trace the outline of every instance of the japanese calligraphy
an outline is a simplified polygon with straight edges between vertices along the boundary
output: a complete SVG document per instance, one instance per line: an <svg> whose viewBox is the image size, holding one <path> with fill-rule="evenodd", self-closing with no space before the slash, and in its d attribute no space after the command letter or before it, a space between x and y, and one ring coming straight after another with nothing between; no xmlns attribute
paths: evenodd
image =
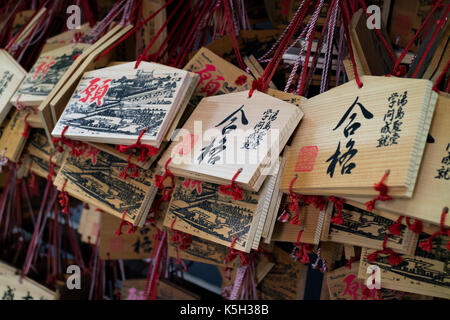
<svg viewBox="0 0 450 320"><path fill-rule="evenodd" d="M135 253L140 254L142 249L143 252L147 253L151 252L152 248L152 242L149 237L150 231L150 227L148 226L144 226L144 227L139 229L139 233L140 235L137 239L135 243L133 244L134 250Z"/></svg>
<svg viewBox="0 0 450 320"><path fill-rule="evenodd" d="M94 102L99 106L103 106L103 99L107 92L109 88L109 84L111 81L111 79L106 79L102 81L104 82L98 82L102 79L98 78L93 78L90 82L89 86L80 93L85 96L81 98L78 101L85 103L89 101L90 104Z"/></svg>
<svg viewBox="0 0 450 320"><path fill-rule="evenodd" d="M280 110L273 111L272 109L267 109L263 114L262 119L254 126L253 131L245 140L244 145L243 143L242 149L255 149L259 146L262 139L263 139L267 132L271 127L271 123L277 119L278 114Z"/></svg>
<svg viewBox="0 0 450 320"><path fill-rule="evenodd" d="M32 77L33 79L34 80L38 78L38 77L40 73L40 79L41 79L46 75L49 70L51 66L55 64L55 59L56 58L47 56L46 59L46 60L36 67L35 71Z"/></svg>
<svg viewBox="0 0 450 320"><path fill-rule="evenodd" d="M356 163L350 161L356 155L358 151L355 146L355 141L351 137L345 144L346 149L341 151L341 142L340 140L334 154L325 161L330 163L327 169L327 173L332 179L337 165L341 166L341 175L347 174L351 174L351 171L356 167ZM358 115L356 111L352 113L355 106L359 107L362 114L365 119L373 119L373 114L369 111L358 101L359 97L356 98L352 105L351 105L333 130L334 131L341 127L348 119L349 121L342 131L345 138L349 138L349 136L353 136L357 130L361 127L361 123L355 121Z"/></svg>
<svg viewBox="0 0 450 320"><path fill-rule="evenodd" d="M404 91L404 94L392 93L388 99L388 110L384 116L383 120L384 124L380 131L381 136L378 140L377 148L382 147L387 147L398 143L397 141L400 137L401 127L403 123L402 120L405 116L405 112L404 108L408 102L407 97L407 91Z"/></svg>
<svg viewBox="0 0 450 320"><path fill-rule="evenodd" d="M228 116L218 124L214 127L221 128L221 137L216 137L206 146L201 149L201 153L197 159L199 164L207 158L207 163L213 165L221 159L220 155L226 148L226 144L227 140L226 135L233 131L237 129L237 125L235 123L240 115L240 121L242 125L246 125L249 123L247 118L243 109L244 105L243 105ZM219 140L217 144L215 140Z"/></svg>
<svg viewBox="0 0 450 320"><path fill-rule="evenodd" d="M371 298L374 300L381 300L381 292L378 290L371 290L366 287L363 283L357 281L353 281L356 279L356 275L352 274L348 274L343 281L346 285L345 289L342 295L343 296L349 295L350 296L355 300L359 300L359 296L358 289L361 289L362 293L361 300L368 300L366 299ZM376 296L377 291L378 293L378 299Z"/></svg>
<svg viewBox="0 0 450 320"><path fill-rule="evenodd" d="M214 79L212 72L217 71L215 66L210 64L206 64L204 69L196 72L200 77L200 80L197 87L200 87L200 93L206 94L206 96L211 96L217 93L221 86L221 82L225 81L225 78L219 75L215 75Z"/></svg>
<svg viewBox="0 0 450 320"><path fill-rule="evenodd" d="M450 180L450 144L449 142L446 148L447 156L443 157L441 161L441 168L437 169L437 176L434 177L437 179L439 179Z"/></svg>

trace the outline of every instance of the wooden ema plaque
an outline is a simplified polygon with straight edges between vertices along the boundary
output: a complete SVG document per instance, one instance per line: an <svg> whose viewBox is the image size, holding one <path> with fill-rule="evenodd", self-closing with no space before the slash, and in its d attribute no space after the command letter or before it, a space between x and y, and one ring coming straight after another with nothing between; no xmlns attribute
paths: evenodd
<svg viewBox="0 0 450 320"><path fill-rule="evenodd" d="M21 155L27 139L23 135L24 130L25 132L26 125L24 120L27 112L23 110L22 111L14 110L13 111L11 118L7 123L4 128L0 140L0 155L1 155L7 158L12 162L17 163Z"/></svg>
<svg viewBox="0 0 450 320"><path fill-rule="evenodd" d="M65 46L45 53L41 55L33 66L23 82L11 100L11 103L18 107L19 105L32 106L39 106L40 104L51 91L74 61L89 45L80 43L79 43L74 46L71 43Z"/></svg>
<svg viewBox="0 0 450 320"><path fill-rule="evenodd" d="M64 134L68 138L84 141L121 144L130 144L135 143L143 129L147 129L140 139L142 143L159 147L179 109L189 87L190 81L189 72L152 63L142 62L137 69L134 69L135 62L115 66L94 70L84 74L64 111L52 132L53 136L60 137L63 129L68 125L70 126Z"/></svg>
<svg viewBox="0 0 450 320"><path fill-rule="evenodd" d="M6 50L0 50L0 124L4 121L11 108L12 104L10 102L11 98L26 76L26 72L15 60Z"/></svg>
<svg viewBox="0 0 450 320"><path fill-rule="evenodd" d="M195 97L201 97L217 95L242 91L250 90L253 77L248 74L244 71L225 60L203 46L192 58L183 69L192 72L199 74L200 80L194 94ZM239 77L245 77L245 78L242 84L237 84L236 81Z"/></svg>
<svg viewBox="0 0 450 320"><path fill-rule="evenodd" d="M332 215L336 215L337 212L333 205L333 209L327 217L329 229L328 236L325 236L326 240L329 241L381 250L384 239L389 232L389 226L397 221L398 215L382 212L375 214L362 208L365 206L352 202L348 201L344 203L342 212L343 218L343 222L341 225L328 222ZM418 235L408 229L406 223L402 222L400 229L400 235L390 235L386 245L397 252L400 253L414 254L417 245Z"/></svg>
<svg viewBox="0 0 450 320"><path fill-rule="evenodd" d="M99 240L99 255L101 259L109 260L128 259L139 259L150 258L151 256L154 245L154 238L156 234L156 227L147 224L142 227L139 227L135 233L126 234L127 228L125 225L120 236L116 235L115 233L119 226L121 221L121 219L107 213L102 213L100 217Z"/></svg>
<svg viewBox="0 0 450 320"><path fill-rule="evenodd" d="M38 108L38 112L41 119L42 125L47 135L51 141L52 136L50 134L63 111L80 78L85 71L93 69L95 65L102 65L106 58L100 59L97 63L93 60L104 50L122 37L127 32L133 27L130 25L123 28L119 25L116 25L92 45L87 48L79 55L62 76L50 92L40 104Z"/></svg>
<svg viewBox="0 0 450 320"><path fill-rule="evenodd" d="M233 239L237 237L234 248L248 253L252 249L257 249L259 244L276 178L276 176L270 176L259 193L243 191L243 200L233 200L232 196L225 195L219 192L219 185L203 182L201 186L183 178L176 178L175 189L172 195L169 207L164 219L164 226L194 235L210 241L229 247Z"/></svg>
<svg viewBox="0 0 450 320"><path fill-rule="evenodd" d="M382 288L380 297L379 292L363 292L366 285L365 281L369 276L371 274L366 274L364 280L358 279L358 271L360 267L360 262L354 262L349 270L346 266L327 272L326 276L331 300L373 300L377 299L386 300L422 300L427 299L430 297L400 291Z"/></svg>
<svg viewBox="0 0 450 320"><path fill-rule="evenodd" d="M395 267L386 262L387 257L382 255L377 258L375 262L369 262L366 256L375 250L363 248L361 255L361 264L359 269L358 278L367 278L366 272L368 265L377 265L381 270L381 287L391 289L437 297L441 298L450 299L450 276L448 272L449 252L446 248L449 238L444 236L438 236L433 241L433 247L431 253L425 252L418 246L415 255L401 255L404 261ZM427 237L429 235L423 234Z"/></svg>
<svg viewBox="0 0 450 320"><path fill-rule="evenodd" d="M448 196L450 192L450 133L449 129L450 123L450 99L447 94L439 94L439 95L429 133L427 137L427 141L423 158L421 163L414 193L411 199L401 199L394 197L393 201L381 202L377 202L374 212L385 211L418 219L434 224L439 225L442 211L445 206L450 207L450 197ZM368 199L364 198L350 197L351 199L360 203L365 203ZM448 228L450 225L450 219L446 219L445 224Z"/></svg>
<svg viewBox="0 0 450 320"><path fill-rule="evenodd" d="M168 240L168 254L170 257L184 259L197 262L209 264L216 265L220 267L224 267L225 258L229 251L229 248L223 245L195 236L191 236L192 243L184 250L178 250L178 244ZM231 263L227 264L228 267L234 267L236 260ZM173 232L168 229L169 231L168 237L169 239L173 236Z"/></svg>
<svg viewBox="0 0 450 320"><path fill-rule="evenodd" d="M20 282L20 270L10 266L0 261L0 296L2 300L54 300L56 295L54 292L25 276Z"/></svg>
<svg viewBox="0 0 450 320"><path fill-rule="evenodd" d="M93 206L89 206L88 204L84 204L83 208L81 212L81 216L77 232L81 234L81 241L90 244L97 244L97 238L99 233L101 213L97 208Z"/></svg>
<svg viewBox="0 0 450 320"><path fill-rule="evenodd" d="M389 169L390 173L385 183L389 186L389 195L410 198L413 192L436 101L437 95L431 88L432 83L428 80L385 77L362 76L363 88L360 88L352 81L309 99L302 105L305 115L295 136L288 152L288 158L281 185L283 191L288 193L291 180L297 176L293 184L293 191L302 194L325 195L367 195L374 196L379 194L373 187Z"/></svg>
<svg viewBox="0 0 450 320"><path fill-rule="evenodd" d="M64 191L70 195L80 200L93 205L106 212L121 218L126 209L125 220L137 226L143 226L147 215L156 193L156 188L152 186L154 182L153 173L149 170L144 171L137 168L140 177L132 177L130 171L125 181L120 176L127 166L127 162L100 150L96 157L96 163L94 164L90 156L84 155L77 157L67 154L61 168L54 182L55 185L60 191L65 183Z"/></svg>
<svg viewBox="0 0 450 320"><path fill-rule="evenodd" d="M305 288L308 266L294 261L289 255L279 247L275 246L273 252L273 256L275 265L263 279L258 286L259 298L262 300L299 300L303 299L303 293Z"/></svg>
<svg viewBox="0 0 450 320"><path fill-rule="evenodd" d="M255 90L252 97L248 99L248 91L203 98L175 138L163 156L172 158L168 168L176 175L223 185L229 184L231 179L238 170L242 169L235 181L238 186L247 190L258 191L265 178L264 171L271 170L280 153L302 116L301 110L297 107Z"/></svg>

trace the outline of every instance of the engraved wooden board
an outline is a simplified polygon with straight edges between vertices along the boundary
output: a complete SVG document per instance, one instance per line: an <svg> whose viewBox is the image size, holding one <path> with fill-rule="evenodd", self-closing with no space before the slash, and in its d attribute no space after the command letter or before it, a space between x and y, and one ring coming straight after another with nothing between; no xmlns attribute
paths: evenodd
<svg viewBox="0 0 450 320"><path fill-rule="evenodd" d="M87 243L92 244L96 244L99 233L100 224L101 212L98 211L96 207L91 205L85 204L81 212L81 216L79 224L78 231L81 235L81 241Z"/></svg>
<svg viewBox="0 0 450 320"><path fill-rule="evenodd" d="M199 75L200 79L197 87L193 95L195 98L194 105L197 104L201 97L230 93L248 90L251 88L251 84L254 78L253 77L229 62L220 57L207 48L202 47L185 66L184 70L193 72ZM237 85L236 80L243 75L246 78L243 84Z"/></svg>
<svg viewBox="0 0 450 320"><path fill-rule="evenodd" d="M58 137L67 125L69 126L65 133L66 137L77 140L101 143L130 144L135 143L142 130L147 129L141 138L141 143L159 147L179 109L189 87L190 77L186 71L148 62L142 62L138 68L134 68L135 62L123 64L94 70L84 74L61 116L52 131L52 135Z"/></svg>
<svg viewBox="0 0 450 320"><path fill-rule="evenodd" d="M12 98L11 103L16 106L20 105L31 106L37 106L41 104L67 70L74 61L89 45L80 43L79 43L74 46L70 44L60 48L41 54L35 63L19 88Z"/></svg>
<svg viewBox="0 0 450 320"><path fill-rule="evenodd" d="M365 297L363 291L365 284L365 280L358 279L358 271L360 267L360 262L353 262L350 270L344 266L335 270L327 272L326 276L331 300L374 300L374 296ZM429 297L382 288L381 291L381 300L420 300L429 299ZM375 293L375 298L379 298L379 294ZM366 274L366 278L369 277L370 274Z"/></svg>
<svg viewBox="0 0 450 320"><path fill-rule="evenodd" d="M106 212L121 218L126 209L125 220L139 226L143 225L146 216L156 193L156 189L152 186L154 182L153 173L149 170L144 171L139 168L140 177L131 177L131 172L128 172L128 176L125 181L119 176L127 166L127 162L102 151L98 151L96 164L92 164L92 159L83 155L77 158L69 154L67 155L55 180L54 184L61 190L65 181L67 181L64 190L72 196L97 207Z"/></svg>
<svg viewBox="0 0 450 320"><path fill-rule="evenodd" d="M302 116L302 111L295 106L257 91L254 92L252 98L248 99L248 91L203 98L165 153L165 158L172 157L169 168L174 174L213 183L228 184L235 173L242 168L242 172L238 176L235 182L238 186L247 190L258 191L264 181L263 170L271 168ZM184 140L189 140L184 142L187 146L179 145ZM199 132L200 121L203 132ZM278 137L272 137L273 133Z"/></svg>
<svg viewBox="0 0 450 320"><path fill-rule="evenodd" d="M328 195L338 194L343 195L378 195L378 191L373 190L373 185L378 182L386 171L390 169L390 174L385 183L389 186L389 193L394 196L411 197L413 192L435 104L435 92L431 92L431 84L428 80L365 76L361 78L364 85L359 89L353 80L307 100L303 105L305 115L295 136L288 154L288 158L281 185L283 191L288 192L290 183L294 175L298 176L293 185L293 190L298 193ZM394 116L399 118L391 120Z"/></svg>
<svg viewBox="0 0 450 320"><path fill-rule="evenodd" d="M249 252L253 243L253 237L250 236L254 233L259 221L257 219L257 209L259 198L258 194L251 192L243 191L243 200L236 201L230 196L219 193L219 185L202 182L201 192L199 194L196 186L192 189L182 185L187 181L183 178L177 178L174 192L172 195L169 207L163 225L170 228L174 219L173 229L194 235L229 247L234 237L237 236L234 249Z"/></svg>
<svg viewBox="0 0 450 320"><path fill-rule="evenodd" d="M128 226L124 226L122 229L122 233L119 237L115 233L119 226L121 221L121 219L107 213L102 213L100 219L99 238L100 236L99 255L101 259L111 260L124 259L139 259L150 258L154 244L154 237L156 233L156 227L147 224L141 227L134 233L127 234Z"/></svg>
<svg viewBox="0 0 450 320"><path fill-rule="evenodd" d="M400 256L405 260L395 267L386 262L387 257L383 255L376 259L376 262L368 262L367 255L375 251L364 247L361 254L361 263L358 276L360 278L365 278L368 264L379 266L381 270L381 287L391 289L449 299L450 297L450 277L448 272L449 252L445 247L450 238L439 236L434 239L432 252L428 253L422 250L418 246L415 256L405 255Z"/></svg>
<svg viewBox="0 0 450 320"><path fill-rule="evenodd" d="M0 141L0 154L5 150L4 156L14 163L18 162L21 155L26 142L26 138L22 134L25 130L26 126L24 120L26 115L26 111L20 111L14 110L11 118L6 125L1 136Z"/></svg>
<svg viewBox="0 0 450 320"><path fill-rule="evenodd" d="M394 214L385 213L385 212L377 214L364 210L363 206L359 204L349 201L345 201L342 213L343 217L343 225L329 223L329 232L327 240L330 241L358 246L362 246L381 250L384 239L389 232L388 227L397 220L398 216ZM413 254L417 245L418 235L408 229L405 220L401 225L400 235L390 235L386 246L393 249L399 253L404 253ZM330 217L337 214L336 210L333 205Z"/></svg>
<svg viewBox="0 0 450 320"><path fill-rule="evenodd" d="M223 245L195 236L191 236L192 243L188 247L186 250L178 250L178 245L168 240L168 253L170 257L178 258L203 263L216 265L220 267L224 267L225 258L229 251L229 248ZM228 267L233 267L237 261L235 260L232 262L227 264ZM173 232L169 229L168 239L172 238Z"/></svg>
<svg viewBox="0 0 450 320"><path fill-rule="evenodd" d="M54 292L34 281L27 277L23 278L22 281L19 281L20 275L19 276L20 271L13 267L2 262L0 262L0 296L2 300L54 300L56 295Z"/></svg>
<svg viewBox="0 0 450 320"><path fill-rule="evenodd" d="M444 195L450 194L450 133L449 129L450 123L450 98L445 94L441 93L438 98L426 145L424 154L417 179L415 190L412 199L399 199L394 197L394 200L386 202L377 202L374 212L378 214L378 209L381 211L386 211L401 215L405 215L438 225L440 221L442 209L446 206L450 207L450 197ZM349 197L360 203L364 203L371 199L356 197ZM446 219L445 225L450 227L450 219Z"/></svg>
<svg viewBox="0 0 450 320"><path fill-rule="evenodd" d="M81 76L84 69L80 70L81 67L87 58L90 57L91 53L106 44L111 45L133 27L130 26L123 28L119 25L116 25L103 36L81 54L72 64L60 79L53 89L39 106L38 110L47 136L51 139L52 138L50 133L53 129L54 125L59 117L62 111L58 113L58 117L57 116L55 110L51 107L50 103L60 90L64 87L64 95L67 91L71 93L74 89L75 85ZM76 71L78 78L72 78L72 76ZM65 88L66 82L71 82ZM109 40L112 36L114 41ZM59 95L60 100L63 94ZM85 64L83 68L87 68ZM52 104L55 105L56 101Z"/></svg>
<svg viewBox="0 0 450 320"><path fill-rule="evenodd" d="M9 54L6 50L0 50L0 123L2 123L5 119L12 106L10 100L13 95L22 82L25 77L27 73Z"/></svg>

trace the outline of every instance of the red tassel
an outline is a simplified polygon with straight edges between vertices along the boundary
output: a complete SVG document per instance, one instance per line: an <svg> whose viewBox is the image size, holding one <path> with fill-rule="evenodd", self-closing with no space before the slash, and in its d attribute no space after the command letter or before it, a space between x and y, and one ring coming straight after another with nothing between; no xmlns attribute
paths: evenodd
<svg viewBox="0 0 450 320"><path fill-rule="evenodd" d="M243 75L239 76L235 81L235 84L239 86L243 85L245 84L247 80L247 76Z"/></svg>
<svg viewBox="0 0 450 320"><path fill-rule="evenodd" d="M379 191L379 195L372 200L367 202L366 203L366 208L368 211L372 211L375 207L376 200L377 201L387 201L392 200L392 197L391 197L387 195L388 191L388 186L384 184L384 182L389 174L390 173L389 169L383 176L380 181L380 182L374 185L374 190Z"/></svg>
<svg viewBox="0 0 450 320"><path fill-rule="evenodd" d="M408 228L412 231L417 234L421 234L423 229L423 225L421 221L417 219L415 219L415 221L412 225L410 222L410 218L408 217L406 217L406 221Z"/></svg>
<svg viewBox="0 0 450 320"><path fill-rule="evenodd" d="M169 200L172 193L175 185L174 180L174 175L169 171L168 166L172 158L170 158L166 161L165 166L165 171L164 175L160 176L161 175L155 175L155 185L158 189L162 189L162 199L163 201L167 201ZM171 178L171 183L170 188L168 188L164 186L164 182L167 177Z"/></svg>
<svg viewBox="0 0 450 320"><path fill-rule="evenodd" d="M127 213L127 210L125 210L122 215L121 221L118 228L115 232L115 235L120 236L122 233L122 227L128 224L129 228L126 233L129 234L134 233L137 231L137 227L135 226L131 223L125 220L125 217Z"/></svg>
<svg viewBox="0 0 450 320"><path fill-rule="evenodd" d="M396 266L402 262L403 262L403 260L399 255L394 252L392 252L387 260L388 263L394 266Z"/></svg>
<svg viewBox="0 0 450 320"><path fill-rule="evenodd" d="M242 200L243 198L242 190L235 184L235 181L238 176L242 171L241 167L235 174L232 179L230 184L228 185L223 186L219 186L219 191L220 193L233 196L234 201L238 200Z"/></svg>
<svg viewBox="0 0 450 320"><path fill-rule="evenodd" d="M400 216L395 223L391 224L388 229L390 234L395 235L400 235L401 229L401 222L403 218L403 216Z"/></svg>

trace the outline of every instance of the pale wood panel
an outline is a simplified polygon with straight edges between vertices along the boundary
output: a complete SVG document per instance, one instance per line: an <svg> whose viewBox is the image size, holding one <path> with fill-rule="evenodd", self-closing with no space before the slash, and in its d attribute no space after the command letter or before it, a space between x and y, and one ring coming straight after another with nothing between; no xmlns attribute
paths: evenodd
<svg viewBox="0 0 450 320"><path fill-rule="evenodd" d="M307 100L303 105L305 116L302 121L288 153L288 159L281 185L282 191L287 192L293 176L298 176L293 186L294 191L300 193L330 195L336 194L345 195L358 194L375 195L379 193L373 189L374 183L378 182L387 169L391 172L386 182L392 195L407 197L411 197L424 147L435 104L431 90L431 83L427 80L404 79L392 77L381 77L363 76L362 81L365 85L358 90L356 83L352 81ZM385 126L384 117L390 108L388 98L393 92L402 95L407 90L407 101L397 144L376 148L382 136L381 129ZM353 159L342 158L343 165L347 161L356 165L349 174L342 174L343 168L337 162L333 178L326 173L340 142L340 151L342 156L347 150L346 145L350 140L355 142L353 149L359 150ZM352 111L357 117L353 124L361 123L355 134L344 137L344 126L350 123L349 117L337 128L339 122L356 99L372 114L372 118L366 119L357 104ZM316 152L315 156L304 155L303 147L315 148Z"/></svg>

